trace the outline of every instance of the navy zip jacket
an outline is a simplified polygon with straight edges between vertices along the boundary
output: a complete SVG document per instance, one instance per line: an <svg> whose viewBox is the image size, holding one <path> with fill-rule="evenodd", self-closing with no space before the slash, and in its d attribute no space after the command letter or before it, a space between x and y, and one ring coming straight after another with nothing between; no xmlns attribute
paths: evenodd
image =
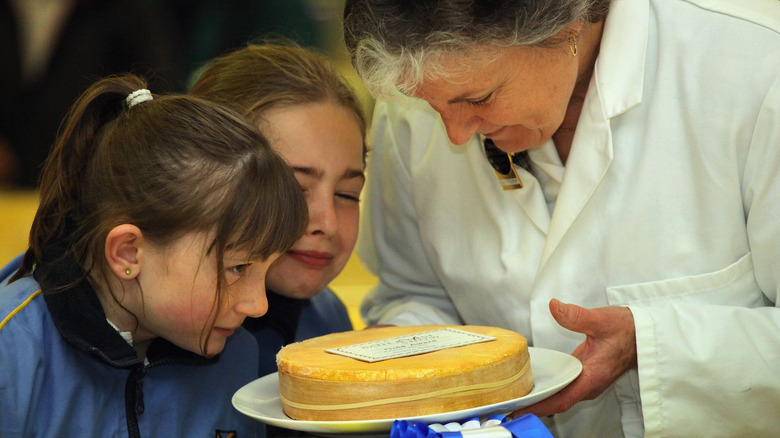
<svg viewBox="0 0 780 438"><path fill-rule="evenodd" d="M148 365L139 360L135 351L108 323L95 293L88 281L78 281L83 276L77 266L69 260L39 263L33 274L8 285L8 279L19 267L21 256L0 271L0 437L99 437L230 437L237 438L265 436L265 426L235 411L231 404L232 395L242 386L257 378L258 350L255 339L244 330L237 330L218 357L209 359L181 349L160 338L153 341L147 353ZM63 293L41 293L41 285L63 280L78 280L77 286Z"/></svg>

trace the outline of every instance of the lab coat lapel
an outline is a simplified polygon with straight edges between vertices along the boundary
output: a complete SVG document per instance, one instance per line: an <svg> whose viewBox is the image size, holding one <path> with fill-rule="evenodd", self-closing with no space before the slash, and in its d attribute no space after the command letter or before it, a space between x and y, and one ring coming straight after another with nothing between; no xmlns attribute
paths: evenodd
<svg viewBox="0 0 780 438"><path fill-rule="evenodd" d="M545 265L589 199L604 176L613 158L612 140L609 128L609 120L605 119L601 111L600 100L596 93L589 93L583 108L574 138L573 145L566 168L560 192L557 199L541 261L541 268Z"/></svg>
<svg viewBox="0 0 780 438"><path fill-rule="evenodd" d="M605 176L613 159L613 146L609 120L626 112L641 103L647 45L649 11L646 3L643 11L632 5L632 14L613 13L609 16L629 17L625 20L606 21L599 55L580 116L567 163L561 189L557 199L540 265L540 270L544 267ZM615 1L612 10L629 7L625 1Z"/></svg>
<svg viewBox="0 0 780 438"><path fill-rule="evenodd" d="M550 214L544 196L542 189L537 179L532 177L531 174L523 169L519 169L518 172L523 182L524 188L512 191L512 195L521 206L527 215L534 224L542 233L547 234L550 226Z"/></svg>

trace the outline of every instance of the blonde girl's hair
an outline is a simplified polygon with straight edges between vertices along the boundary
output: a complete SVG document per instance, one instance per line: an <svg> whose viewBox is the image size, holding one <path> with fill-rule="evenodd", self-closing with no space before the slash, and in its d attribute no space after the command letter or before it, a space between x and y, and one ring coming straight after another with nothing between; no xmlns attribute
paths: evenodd
<svg viewBox="0 0 780 438"><path fill-rule="evenodd" d="M367 150L365 142L366 120L360 101L346 80L324 56L285 40L274 39L260 43L255 43L216 58L208 63L189 93L231 106L257 124L262 123L264 113L273 108L287 107L312 103L332 102L349 110L354 116L363 138L363 155L364 163Z"/></svg>

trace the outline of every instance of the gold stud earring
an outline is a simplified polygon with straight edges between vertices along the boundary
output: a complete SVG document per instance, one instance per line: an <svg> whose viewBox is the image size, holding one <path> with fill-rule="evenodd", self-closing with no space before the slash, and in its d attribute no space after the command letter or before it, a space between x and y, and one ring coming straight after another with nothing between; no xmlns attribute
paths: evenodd
<svg viewBox="0 0 780 438"><path fill-rule="evenodd" d="M128 268L125 270L125 274L127 275L131 275L131 270L132 269Z"/></svg>
<svg viewBox="0 0 780 438"><path fill-rule="evenodd" d="M569 39L570 47L570 51L573 56L576 56L578 51L576 38L572 37Z"/></svg>

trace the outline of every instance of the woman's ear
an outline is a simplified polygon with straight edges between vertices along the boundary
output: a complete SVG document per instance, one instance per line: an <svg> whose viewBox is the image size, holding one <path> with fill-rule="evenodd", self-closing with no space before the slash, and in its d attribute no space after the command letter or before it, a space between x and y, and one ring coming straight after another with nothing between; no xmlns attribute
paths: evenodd
<svg viewBox="0 0 780 438"><path fill-rule="evenodd" d="M572 36L577 36L583 29L584 25L584 21L578 20L574 20L570 25L565 28L564 27L564 31L568 31L571 32Z"/></svg>
<svg viewBox="0 0 780 438"><path fill-rule="evenodd" d="M114 274L120 279L125 280L130 280L135 278L139 273L141 265L139 261L142 250L141 245L143 241L143 235L140 229L134 225L130 224L122 224L111 229L107 235L105 247L105 256L109 266Z"/></svg>

